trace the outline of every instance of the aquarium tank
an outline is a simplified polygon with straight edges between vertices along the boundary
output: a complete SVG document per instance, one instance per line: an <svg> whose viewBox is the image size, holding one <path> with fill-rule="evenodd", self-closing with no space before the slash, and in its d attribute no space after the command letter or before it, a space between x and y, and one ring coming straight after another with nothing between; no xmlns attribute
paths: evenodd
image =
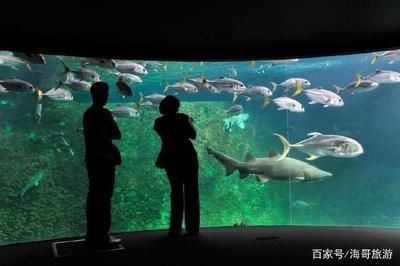
<svg viewBox="0 0 400 266"><path fill-rule="evenodd" d="M237 61L202 61L190 62L107 59L0 51L0 245L85 235L85 207L88 182L84 159L85 149L82 128L82 114L91 104L90 85L99 79L111 85L108 105L122 133L122 139L114 141L122 153L122 164L117 167L115 188L112 203L112 232L128 232L167 229L169 225L170 189L165 172L154 165L160 146L160 140L153 128L154 120L159 116L158 105L165 95L176 95L181 101L181 111L193 117L197 138L193 142L200 160L199 181L201 212L201 227L268 226L323 226L400 227L400 211L397 205L400 200L400 115L398 109L400 96L400 49L337 56Z"/></svg>

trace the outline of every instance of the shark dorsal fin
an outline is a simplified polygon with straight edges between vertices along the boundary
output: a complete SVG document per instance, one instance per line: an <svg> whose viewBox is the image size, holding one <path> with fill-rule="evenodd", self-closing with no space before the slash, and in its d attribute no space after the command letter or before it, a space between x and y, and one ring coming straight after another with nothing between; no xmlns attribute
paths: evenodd
<svg viewBox="0 0 400 266"><path fill-rule="evenodd" d="M256 158L249 152L247 152L246 157L246 162L254 161Z"/></svg>
<svg viewBox="0 0 400 266"><path fill-rule="evenodd" d="M312 133L308 133L307 136L316 136L323 135L321 133L317 132L310 132Z"/></svg>
<svg viewBox="0 0 400 266"><path fill-rule="evenodd" d="M273 149L269 149L268 153L268 157L272 158L273 157L280 156L280 154L278 152Z"/></svg>

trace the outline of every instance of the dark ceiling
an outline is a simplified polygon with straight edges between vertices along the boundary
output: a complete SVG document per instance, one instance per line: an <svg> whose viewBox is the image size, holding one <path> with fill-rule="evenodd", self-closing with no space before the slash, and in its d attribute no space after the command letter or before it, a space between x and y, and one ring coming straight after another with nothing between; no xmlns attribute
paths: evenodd
<svg viewBox="0 0 400 266"><path fill-rule="evenodd" d="M110 1L103 3L57 1L41 4L30 4L16 1L2 5L0 49L84 56L139 59L176 60L208 60L247 59L316 56L378 50L385 50L400 47L400 1L396 0L374 1L358 0L336 1L332 0L265 1L230 1L230 4L209 4L201 1L176 3L172 5L171 1Z"/></svg>

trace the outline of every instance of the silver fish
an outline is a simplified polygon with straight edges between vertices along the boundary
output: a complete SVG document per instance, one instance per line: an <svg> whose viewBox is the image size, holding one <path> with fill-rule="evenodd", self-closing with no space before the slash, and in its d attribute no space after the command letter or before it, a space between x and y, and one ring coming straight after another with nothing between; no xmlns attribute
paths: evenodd
<svg viewBox="0 0 400 266"><path fill-rule="evenodd" d="M301 93L302 89L307 88L312 84L307 80L302 78L291 78L279 84L272 82L271 83L273 87L272 91L274 92L277 88L283 88L286 90L293 89L295 90L292 96L295 96Z"/></svg>
<svg viewBox="0 0 400 266"><path fill-rule="evenodd" d="M169 88L173 88L176 92L177 93L197 93L198 91L197 87L194 85L185 81L177 82L171 85L166 81L165 80L165 84L164 88L163 93L166 93Z"/></svg>
<svg viewBox="0 0 400 266"><path fill-rule="evenodd" d="M131 88L128 84L123 81L122 80L121 76L115 84L117 88L117 90L123 97L128 96L133 96L133 92Z"/></svg>
<svg viewBox="0 0 400 266"><path fill-rule="evenodd" d="M141 100L142 102L144 99L148 100L154 104L160 104L160 102L167 96L165 95L155 93L148 95L145 96L141 93L140 92Z"/></svg>
<svg viewBox="0 0 400 266"><path fill-rule="evenodd" d="M139 115L138 111L135 109L127 106L119 105L118 105L111 109L110 110L110 111L114 116L119 117L138 117Z"/></svg>
<svg viewBox="0 0 400 266"><path fill-rule="evenodd" d="M363 81L361 80L369 80L373 82L375 82L379 84L386 84L399 83L400 81L400 73L395 71L385 70L376 70L375 72L370 74L366 76L357 75L358 79L356 83L356 87L357 86Z"/></svg>
<svg viewBox="0 0 400 266"><path fill-rule="evenodd" d="M78 80L74 79L72 75L70 73L68 74L67 75L67 79L63 82L60 81L62 85L66 85L75 90L89 92L91 87L92 83L82 80Z"/></svg>
<svg viewBox="0 0 400 266"><path fill-rule="evenodd" d="M373 82L369 80L362 80L360 81L354 81L347 85L346 87L342 88L338 86L334 85L333 86L336 90L337 95L343 91L348 92L352 94L357 93L361 93L371 91L376 89L379 85L377 82Z"/></svg>
<svg viewBox="0 0 400 266"><path fill-rule="evenodd" d="M19 196L22 197L29 191L36 186L38 186L39 183L42 179L44 175L42 171L40 171L36 173L29 181L20 191L20 192Z"/></svg>
<svg viewBox="0 0 400 266"><path fill-rule="evenodd" d="M273 133L278 137L282 143L284 150L280 158L281 159L285 157L289 152L292 147L310 155L311 156L305 159L309 160L314 160L320 157L329 156L344 158L349 158L358 156L363 153L363 148L361 144L355 140L344 136L336 135L324 135L320 133L316 132L312 132L307 135L311 137L295 144L290 144L286 138L278 134Z"/></svg>
<svg viewBox="0 0 400 266"><path fill-rule="evenodd" d="M372 53L371 65L372 64L373 64L377 61L378 57L383 57L389 60L389 64L392 64L397 61L400 60L400 49L396 49L398 50L392 50L386 51L380 54L376 53L377 52Z"/></svg>
<svg viewBox="0 0 400 266"><path fill-rule="evenodd" d="M0 80L0 85L4 87L7 91L13 92L24 93L32 93L35 91L35 87L30 83L23 80L18 79L14 78L9 78L11 79Z"/></svg>
<svg viewBox="0 0 400 266"><path fill-rule="evenodd" d="M87 63L98 66L102 68L115 68L116 66L116 64L114 60L113 59L97 58L86 58L84 59L88 62Z"/></svg>
<svg viewBox="0 0 400 266"><path fill-rule="evenodd" d="M224 111L227 113L239 113L243 112L243 106L238 104L235 104L233 105L229 108L226 110Z"/></svg>
<svg viewBox="0 0 400 266"><path fill-rule="evenodd" d="M18 52L13 52L13 53L15 56L20 58L24 60L29 63L36 64L46 64L46 62L45 58L43 54L28 53Z"/></svg>
<svg viewBox="0 0 400 266"><path fill-rule="evenodd" d="M121 72L123 73L127 73L140 74L144 75L148 74L148 72L146 68L144 66L137 63L131 62L127 61L129 62L117 63L116 65L116 69Z"/></svg>
<svg viewBox="0 0 400 266"><path fill-rule="evenodd" d="M285 96L281 97L280 97L273 99L271 101L279 107L278 110L288 110L292 112L305 112L305 110L302 104L299 102L295 100Z"/></svg>
<svg viewBox="0 0 400 266"><path fill-rule="evenodd" d="M68 72L75 74L80 80L84 80L97 82L100 81L100 75L94 71L85 67L72 68L68 67L61 59L61 62L64 68L64 72L62 73L70 73Z"/></svg>
<svg viewBox="0 0 400 266"><path fill-rule="evenodd" d="M245 91L239 93L235 93L235 95L233 101L235 101L236 100L238 96L244 96L246 99L246 101L249 101L254 99L258 97L263 97L264 101L262 107L261 105L262 109L264 107L270 102L269 97L270 96L272 96L272 92L269 88L262 86L255 86L249 85Z"/></svg>
<svg viewBox="0 0 400 266"><path fill-rule="evenodd" d="M52 88L52 89L44 93L40 90L38 90L38 96L40 100L43 96L46 96L53 100L58 101L71 101L74 99L72 93L69 91L62 88Z"/></svg>
<svg viewBox="0 0 400 266"><path fill-rule="evenodd" d="M335 107L340 107L344 105L343 99L337 94L331 91L318 87L319 88L314 88L306 90L304 90L304 94L311 100L308 104L314 104L319 103L324 105L324 107L334 106Z"/></svg>
<svg viewBox="0 0 400 266"><path fill-rule="evenodd" d="M240 81L235 79L223 77L221 77L219 78L214 80L210 80L206 82L216 88L219 92L227 91L228 92L241 92L247 89L243 82Z"/></svg>

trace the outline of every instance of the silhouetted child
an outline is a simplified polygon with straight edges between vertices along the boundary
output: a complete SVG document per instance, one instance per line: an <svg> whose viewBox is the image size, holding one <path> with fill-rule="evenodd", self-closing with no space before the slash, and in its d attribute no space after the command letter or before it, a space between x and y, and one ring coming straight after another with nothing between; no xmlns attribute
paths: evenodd
<svg viewBox="0 0 400 266"><path fill-rule="evenodd" d="M198 164L197 153L190 139L196 139L196 132L192 125L193 119L187 115L182 113L178 113L180 102L175 96L167 96L160 102L159 109L162 116L156 119L153 127L161 138L162 146L156 162L156 166L165 169L170 183L171 191L171 211L169 233L171 237L178 236L181 232L183 213L185 213L185 222L186 230L189 235L197 235L199 231L200 218L199 203L198 178Z"/></svg>
<svg viewBox="0 0 400 266"><path fill-rule="evenodd" d="M112 143L112 139L120 139L121 135L120 131L111 114L111 112L103 107L107 102L109 86L104 82L96 82L91 86L90 91L92 96L93 104L85 112L83 118L83 126L86 150L85 158L89 182L89 190L87 195L86 210L86 220L87 224L86 239L89 247L100 248L106 248L111 244L120 243L122 240L109 235L109 231L111 226L111 199L113 194L115 178L115 165L121 164L121 158L118 148Z"/></svg>

